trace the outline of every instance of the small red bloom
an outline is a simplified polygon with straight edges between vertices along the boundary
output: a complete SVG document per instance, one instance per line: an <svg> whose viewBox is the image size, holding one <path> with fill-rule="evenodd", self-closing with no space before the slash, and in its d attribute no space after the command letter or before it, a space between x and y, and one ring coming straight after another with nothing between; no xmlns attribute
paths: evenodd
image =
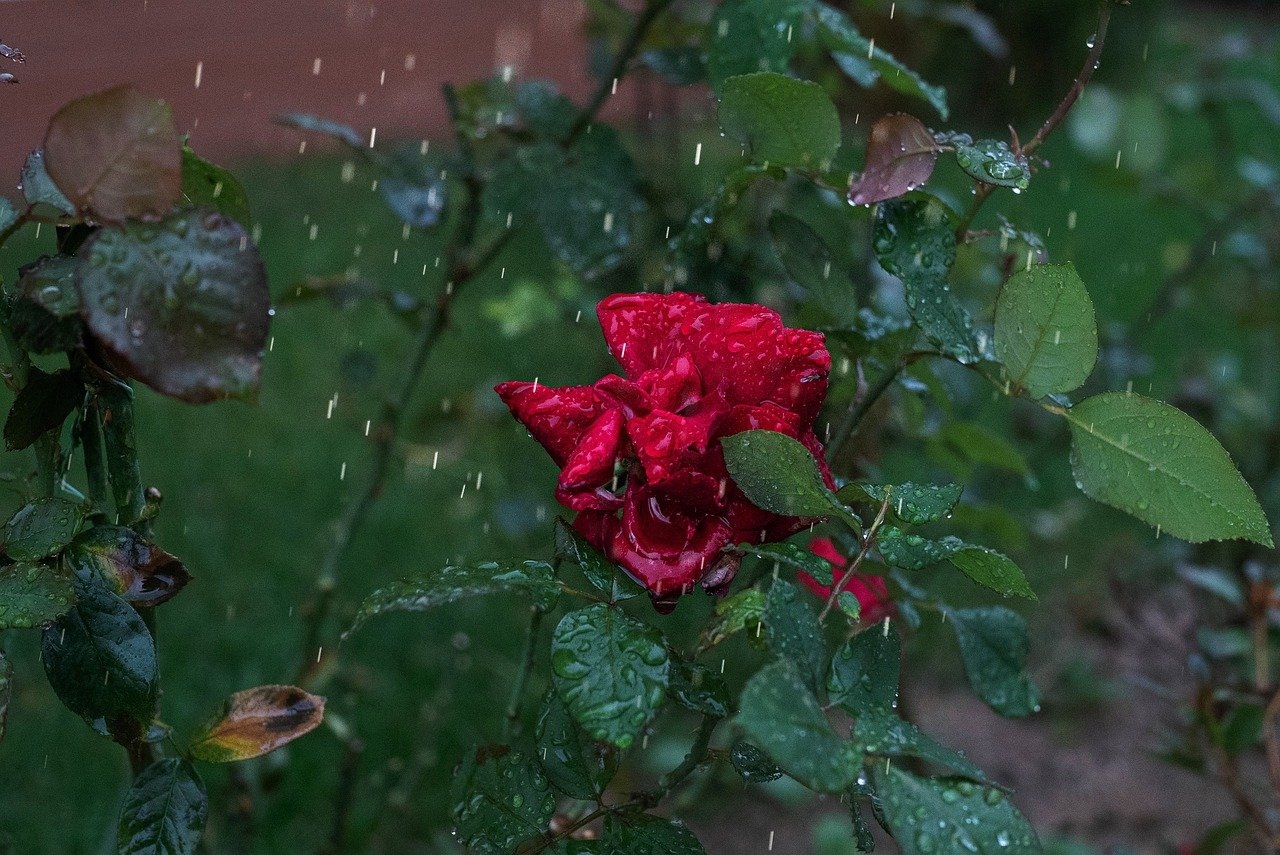
<svg viewBox="0 0 1280 855"><path fill-rule="evenodd" d="M713 570L717 586L727 584L732 574L716 555L727 543L779 541L809 524L810 520L773 515L752 505L728 476L719 439L750 429L772 429L799 440L813 453L825 478L830 480L813 424L826 394L830 360L821 333L785 328L777 312L753 304L710 304L698 294L618 294L601 301L596 309L611 353L625 369L625 378L609 374L591 386L552 388L515 380L495 387L501 398L561 467L555 498L579 513L574 526L590 542L622 566L658 599L684 594Z"/></svg>
<svg viewBox="0 0 1280 855"><path fill-rule="evenodd" d="M883 577L855 575L844 584L841 590L851 592L859 602L862 620L873 623L892 613L893 603ZM809 550L833 564L833 583L838 583L847 575L843 569L848 562L829 538L820 537L810 540ZM819 597L825 600L830 596L831 586L822 585L809 574L802 571L798 575L798 579Z"/></svg>

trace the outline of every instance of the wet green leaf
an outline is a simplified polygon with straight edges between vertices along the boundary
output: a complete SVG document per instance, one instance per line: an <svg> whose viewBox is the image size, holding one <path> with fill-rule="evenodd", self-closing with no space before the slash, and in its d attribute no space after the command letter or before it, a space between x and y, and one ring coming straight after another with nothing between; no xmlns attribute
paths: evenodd
<svg viewBox="0 0 1280 855"><path fill-rule="evenodd" d="M782 211L775 211L769 219L769 228L779 257L791 279L809 292L834 324L844 325L853 323L857 310L855 293L852 282L845 272L835 267L830 249L822 238L805 222Z"/></svg>
<svg viewBox="0 0 1280 855"><path fill-rule="evenodd" d="M131 223L123 227L98 230L81 248L77 279L85 325L129 375L170 396L193 403L256 395L268 330L270 303L263 264L242 226L209 208L177 212L156 225Z"/></svg>
<svg viewBox="0 0 1280 855"><path fill-rule="evenodd" d="M980 182L1024 190L1029 187L1031 176L1030 168L1026 158L1015 154L1008 143L1000 140L984 139L973 143L956 145L956 161L969 176Z"/></svg>
<svg viewBox="0 0 1280 855"><path fill-rule="evenodd" d="M1022 717L1039 710L1039 694L1026 670L1029 643L1024 618L1005 607L992 606L963 609L948 609L945 614L957 637L969 682L980 697L995 711L1007 717Z"/></svg>
<svg viewBox="0 0 1280 855"><path fill-rule="evenodd" d="M720 127L726 134L747 146L754 161L772 166L818 170L827 168L840 146L840 124L836 108L820 85L773 72L759 72L732 77L725 81L720 92L719 115Z"/></svg>
<svg viewBox="0 0 1280 855"><path fill-rule="evenodd" d="M778 432L765 430L749 430L721 439L727 468L734 481L752 503L761 509L785 516L822 516L838 513L843 516L849 513L824 483L813 454L798 441Z"/></svg>
<svg viewBox="0 0 1280 855"><path fill-rule="evenodd" d="M730 761L736 772L749 784L767 783L777 779L784 774L758 747L745 740L740 740L732 746L730 753Z"/></svg>
<svg viewBox="0 0 1280 855"><path fill-rule="evenodd" d="M851 503L860 499L879 505L884 501L886 495L891 495L889 510L897 519L908 524L923 524L945 518L956 505L963 491L963 486L958 484L916 484L908 482L898 485L848 484L836 494L841 500Z"/></svg>
<svg viewBox="0 0 1280 855"><path fill-rule="evenodd" d="M241 183L231 172L200 157L188 146L182 145L182 200L186 206L214 208L247 229L253 224L247 195Z"/></svg>
<svg viewBox="0 0 1280 855"><path fill-rule="evenodd" d="M816 693L820 687L825 686L828 657L821 625L810 597L804 596L796 586L783 579L775 579L766 596L764 623L766 641L775 654L792 661L810 691Z"/></svg>
<svg viewBox="0 0 1280 855"><path fill-rule="evenodd" d="M19 215L18 212L7 198L0 197L0 231L7 229L16 221Z"/></svg>
<svg viewBox="0 0 1280 855"><path fill-rule="evenodd" d="M566 137L578 118L579 110L570 99L561 94L553 82L545 80L532 80L523 82L516 88L515 103L521 118L536 134L551 140L559 140Z"/></svg>
<svg viewBox="0 0 1280 855"><path fill-rule="evenodd" d="M76 606L44 630L42 644L42 658L49 682L62 702L99 732L105 734L116 718L126 718L142 724L150 722L154 714L158 693L158 673L153 639L136 610L110 590L102 580L86 574L75 578Z"/></svg>
<svg viewBox="0 0 1280 855"><path fill-rule="evenodd" d="M907 570L919 570L942 561L948 561L976 582L1003 595L1037 599L1020 568L1010 559L997 551L967 543L953 536L935 540L904 532L892 526L887 526L881 531L877 545L888 564Z"/></svg>
<svg viewBox="0 0 1280 855"><path fill-rule="evenodd" d="M310 732L320 725L324 717L325 699L292 686L280 685L265 685L233 693L227 700L220 718L191 739L190 754L197 759L217 763L236 762L264 755Z"/></svg>
<svg viewBox="0 0 1280 855"><path fill-rule="evenodd" d="M748 628L759 627L763 618L765 606L765 595L759 588L746 588L716 603L713 618L702 631L702 643L705 648L719 644L731 636Z"/></svg>
<svg viewBox="0 0 1280 855"><path fill-rule="evenodd" d="M863 169L860 175L849 184L848 199L852 205L869 205L901 196L925 184L932 174L937 156L941 148L930 131L916 118L907 114L899 113L881 117L873 125L869 133Z"/></svg>
<svg viewBox="0 0 1280 855"><path fill-rule="evenodd" d="M556 527L557 554L576 563L591 584L608 595L611 602L618 602L636 597L644 592L599 551L585 541L571 525L563 520L558 520Z"/></svg>
<svg viewBox="0 0 1280 855"><path fill-rule="evenodd" d="M81 345L83 325L80 318L80 298L75 284L76 258L64 256L42 258L20 269L16 295L12 295L9 305L9 322L19 343L31 353L46 354L71 350Z"/></svg>
<svg viewBox="0 0 1280 855"><path fill-rule="evenodd" d="M904 855L932 855L951 852L1006 853L1010 855L1038 855L1043 851L1034 830L1000 791L957 778L921 778L892 765L873 763L870 768L888 826Z"/></svg>
<svg viewBox="0 0 1280 855"><path fill-rule="evenodd" d="M29 628L49 623L67 612L74 604L74 594L70 576L53 567L21 561L0 567L0 630L12 628Z"/></svg>
<svg viewBox="0 0 1280 855"><path fill-rule="evenodd" d="M766 562L788 567L806 573L815 579L819 584L829 586L833 583L832 566L830 562L816 554L811 550L791 542L776 543L759 545L743 544L738 547L744 553L757 556Z"/></svg>
<svg viewBox="0 0 1280 855"><path fill-rule="evenodd" d="M816 20L819 39L832 54L833 60L847 75L861 86L870 87L880 80L892 88L904 94L925 100L935 108L944 120L949 114L944 87L927 84L920 76L883 49L864 37L842 11L824 3L815 2L809 7Z"/></svg>
<svg viewBox="0 0 1280 855"><path fill-rule="evenodd" d="M309 114L299 113L287 113L276 116L274 121L278 124L306 131L315 132L334 137L349 146L363 151L365 147L365 140L353 127Z"/></svg>
<svg viewBox="0 0 1280 855"><path fill-rule="evenodd" d="M1124 511L1172 535L1193 542L1239 538L1273 547L1271 528L1253 492L1218 441L1194 419L1172 406L1132 393L1108 393L1086 399L1065 412L1073 437L1071 459L1076 481L1086 495Z"/></svg>
<svg viewBox="0 0 1280 855"><path fill-rule="evenodd" d="M855 780L861 769L861 755L856 746L840 738L831 727L820 705L793 664L785 660L779 660L764 667L749 680L742 693L739 713L735 721L749 740L757 746L788 775L813 790L832 793L842 791Z"/></svg>
<svg viewBox="0 0 1280 855"><path fill-rule="evenodd" d="M669 663L667 650L658 631L604 604L597 604L564 615L554 633L552 647L552 683L574 716L592 737L625 748L629 747L662 703L669 678Z"/></svg>
<svg viewBox="0 0 1280 855"><path fill-rule="evenodd" d="M913 320L939 348L963 363L978 362L982 357L982 350L975 333L972 318L950 290L947 280L956 256L956 244L952 214L941 201L924 194L914 194L883 203L877 207L874 228L874 249L881 265L886 271L902 280L908 309Z"/></svg>
<svg viewBox="0 0 1280 855"><path fill-rule="evenodd" d="M128 792L119 823L117 846L120 855L189 855L196 851L207 818L208 802L205 787L193 766L182 758L165 758L152 763L134 781Z"/></svg>
<svg viewBox="0 0 1280 855"><path fill-rule="evenodd" d="M17 560L39 560L60 551L73 539L84 518L83 509L76 502L56 497L45 497L23 506L9 519L4 528L4 551L10 557Z"/></svg>
<svg viewBox="0 0 1280 855"><path fill-rule="evenodd" d="M60 429L66 418L83 402L85 395L84 386L79 377L66 368L48 374L33 366L28 373L27 382L17 394L4 425L5 446L10 450L19 450L27 448L46 432Z"/></svg>
<svg viewBox="0 0 1280 855"><path fill-rule="evenodd" d="M1001 289L995 308L994 345L996 357L1004 364L1012 384L1026 389L1033 398L1069 392L1083 384L1092 371L1098 355L1098 339L1093 305L1083 283L1070 264L1039 265L1014 273Z"/></svg>
<svg viewBox="0 0 1280 855"><path fill-rule="evenodd" d="M469 753L455 776L451 792L456 829L460 841L478 855L509 855L519 850L522 843L542 838L546 833L556 805L556 797L534 756L505 746L488 746Z"/></svg>
<svg viewBox="0 0 1280 855"><path fill-rule="evenodd" d="M347 638L373 616L400 611L424 611L440 605L468 598L502 592L527 592L541 608L550 608L560 592L551 565L541 561L487 562L459 566L449 565L439 570L421 573L398 581L376 591L365 599L342 637Z"/></svg>
<svg viewBox="0 0 1280 855"><path fill-rule="evenodd" d="M717 718L724 718L728 715L729 705L728 689L723 678L705 666L695 663L685 663L673 659L668 690L671 697L687 709L702 715Z"/></svg>
<svg viewBox="0 0 1280 855"><path fill-rule="evenodd" d="M404 223L413 228L425 229L437 225L445 207L445 185L443 181L422 176L414 180L391 176L380 179L378 187L384 202L390 211Z"/></svg>
<svg viewBox="0 0 1280 855"><path fill-rule="evenodd" d="M147 96L129 83L71 101L54 115L50 122L43 145L45 168L56 186L81 211L106 222L162 218L180 201L182 186L182 145L168 103Z"/></svg>
<svg viewBox="0 0 1280 855"><path fill-rule="evenodd" d="M830 702L841 706L854 715L876 708L891 709L896 708L899 683L901 644L896 628L889 624L887 631L879 624L861 632L845 643L832 658L827 685Z"/></svg>
<svg viewBox="0 0 1280 855"><path fill-rule="evenodd" d="M860 710L855 721L852 735L866 753L882 757L914 757L981 783L989 782L985 773L960 753L940 744L886 707L871 707Z"/></svg>
<svg viewBox="0 0 1280 855"><path fill-rule="evenodd" d="M20 188L24 198L29 205L42 205L51 207L61 214L70 215L75 214L75 206L52 181L47 172L43 150L37 149L29 154L25 161L21 174Z"/></svg>
<svg viewBox="0 0 1280 855"><path fill-rule="evenodd" d="M798 41L794 36L801 22L805 5L801 0L727 0L718 6L706 30L707 75L713 89L718 91L728 78L756 72L785 72Z"/></svg>
<svg viewBox="0 0 1280 855"><path fill-rule="evenodd" d="M593 800L602 793L613 771L612 755L608 748L598 745L585 735L557 692L553 688L547 694L540 711L536 727L536 742L542 769L552 785L571 798Z"/></svg>
<svg viewBox="0 0 1280 855"><path fill-rule="evenodd" d="M609 815L605 825L604 851L612 855L704 855L704 849L689 829L680 820L670 820L645 814L625 813Z"/></svg>

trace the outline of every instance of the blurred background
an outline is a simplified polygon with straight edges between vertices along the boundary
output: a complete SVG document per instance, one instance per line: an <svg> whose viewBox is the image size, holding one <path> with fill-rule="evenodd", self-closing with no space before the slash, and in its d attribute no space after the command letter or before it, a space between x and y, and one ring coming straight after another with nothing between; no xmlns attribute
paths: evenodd
<svg viewBox="0 0 1280 855"><path fill-rule="evenodd" d="M353 125L380 149L405 145L429 161L452 144L439 87L508 72L515 79L549 78L581 103L606 52L590 34L604 2L577 0L353 0L0 2L0 38L26 55L0 93L0 183L11 198L25 153L39 146L48 117L65 101L128 80L170 101L195 150L243 179L279 309L259 403L191 407L139 390L144 479L166 495L158 542L185 561L196 581L158 616L166 720L183 730L202 722L230 691L293 678L303 625L300 614L340 512L370 464L364 426L395 379L408 335L392 312L356 298L291 305L285 298L310 277L347 276L420 298L434 296L438 237L404 228L384 207L363 164L333 144L272 123L279 112L307 112ZM1047 699L1040 715L1002 722L967 691L954 649L929 625L912 637L904 706L917 722L1013 788L1019 805L1058 853L1204 851L1205 834L1239 817L1239 801L1190 742L1202 688L1217 669L1247 668L1250 592L1274 579L1276 557L1228 544L1191 549L1087 500L1073 489L1061 426L989 397L966 377L943 371L901 389L859 438L854 468L885 478L963 478L967 498L952 524L1015 556L1043 598L1023 610L1032 625L1031 667ZM1276 241L1280 218L1280 9L1272 2L1135 3L1117 11L1097 82L1043 152L1051 163L1027 192L998 206L1017 226L1040 234L1048 259L1075 262L1097 305L1105 353L1090 389L1132 388L1177 403L1205 423L1228 447L1274 522L1280 515L1280 301ZM399 458L402 466L348 555L338 596L345 614L370 590L412 570L468 558L547 556L551 547L555 467L507 414L490 387L505 378L573 385L614 370L592 316L598 297L656 281L644 250L614 273L588 281L568 273L527 233L458 301L453 329L433 355ZM336 848L370 852L452 852L447 785L465 744L495 739L520 643L521 607L498 598L383 619L343 647L344 672L324 690L333 711L365 742L348 824ZM1072 83L1097 20L1092 2L862 2L844 4L867 34L950 93L950 127L1001 138L1011 123L1027 139ZM35 637L0 632L16 670L17 692L0 752L0 853L110 851L127 768L120 751L64 710L43 680ZM244 767L210 769L210 851L322 852L331 842L343 745L327 729ZM641 71L610 99L602 116L619 125L660 201L651 230L680 217L715 184L737 152L718 138L710 92ZM695 781L678 806L711 852L829 853L848 851L847 808L778 784L749 789L723 769ZM901 109L935 120L887 89L841 89L848 164L860 164L866 118ZM882 278L869 254L865 215L847 211L834 230L844 265L870 288ZM1243 712L1231 744L1247 791L1267 789L1254 712ZM744 285L722 269L690 284L714 296L791 305L788 289ZM967 298L989 307L999 283L1000 258L977 252L960 257ZM659 772L682 758L690 729L666 717L639 756ZM52 241L30 229L0 252L3 280ZM26 456L3 457L5 514L20 504ZM937 193L959 208L969 188L959 171L938 168ZM693 632L712 605L701 596L684 599L671 620ZM1220 698L1224 723L1250 702ZM744 243L760 224L739 224Z"/></svg>

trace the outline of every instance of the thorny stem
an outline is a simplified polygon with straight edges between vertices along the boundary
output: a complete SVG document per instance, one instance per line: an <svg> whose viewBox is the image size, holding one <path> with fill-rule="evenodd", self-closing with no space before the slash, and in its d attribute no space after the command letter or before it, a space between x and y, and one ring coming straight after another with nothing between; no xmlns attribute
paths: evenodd
<svg viewBox="0 0 1280 855"><path fill-rule="evenodd" d="M507 742L513 737L520 718L521 703L526 686L534 665L537 639L544 611L540 606L535 605L530 608L530 619L521 659L521 665L512 689L503 728L503 741Z"/></svg>
<svg viewBox="0 0 1280 855"><path fill-rule="evenodd" d="M819 615L819 622L823 622L834 606L840 594L851 579L855 577L866 557L875 544L879 531L885 520L890 502L892 491L888 489L876 517L871 525L863 535L861 547L857 556L839 579L835 580L827 600Z"/></svg>
<svg viewBox="0 0 1280 855"><path fill-rule="evenodd" d="M678 785L691 775L696 769L706 761L709 752L711 736L721 720L718 716L704 715L698 731L688 753L680 765L659 779L658 787L644 796L643 801L652 805L657 805Z"/></svg>
<svg viewBox="0 0 1280 855"><path fill-rule="evenodd" d="M1055 109L1032 138L1022 147L1020 153L1029 157L1039 148L1063 121L1080 96L1099 65L1110 19L1113 0L1100 0L1097 29L1085 61L1072 86ZM958 225L955 233L958 240L964 240L972 223L987 199L998 186L979 182L976 187L974 199Z"/></svg>
<svg viewBox="0 0 1280 855"><path fill-rule="evenodd" d="M616 85L616 81L625 75L627 68L652 24L661 13L670 6L673 0L649 0L644 9L640 11L630 32L615 58L613 63L602 79L597 89L567 134L564 141L566 145L570 144L586 130L594 120L596 115L613 92Z"/></svg>

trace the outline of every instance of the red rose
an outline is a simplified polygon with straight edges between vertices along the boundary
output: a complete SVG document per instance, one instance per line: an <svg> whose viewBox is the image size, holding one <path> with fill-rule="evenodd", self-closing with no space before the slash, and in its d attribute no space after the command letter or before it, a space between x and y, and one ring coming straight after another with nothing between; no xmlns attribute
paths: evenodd
<svg viewBox="0 0 1280 855"><path fill-rule="evenodd" d="M854 575L840 589L852 593L859 602L862 620L873 623L892 613L893 603L883 577ZM840 554L832 540L823 536L810 540L809 550L833 564L833 584L844 578L846 574L842 569L847 563L847 558ZM800 581L823 600L829 598L832 587L821 584L809 574L802 571L797 575Z"/></svg>
<svg viewBox="0 0 1280 855"><path fill-rule="evenodd" d="M825 477L830 480L813 424L826 394L830 360L821 333L785 328L777 312L751 304L710 305L698 294L616 294L600 302L597 309L608 347L625 370L626 378L610 374L591 386L551 388L528 382L506 382L495 387L498 394L561 468L555 498L579 513L574 525L586 539L627 570L658 599L686 594L700 579L722 587L732 579L733 566L717 562L721 548L733 542L776 542L807 526L811 520L773 515L752 505L728 476L719 439L750 429L776 430L802 442L814 455Z"/></svg>

